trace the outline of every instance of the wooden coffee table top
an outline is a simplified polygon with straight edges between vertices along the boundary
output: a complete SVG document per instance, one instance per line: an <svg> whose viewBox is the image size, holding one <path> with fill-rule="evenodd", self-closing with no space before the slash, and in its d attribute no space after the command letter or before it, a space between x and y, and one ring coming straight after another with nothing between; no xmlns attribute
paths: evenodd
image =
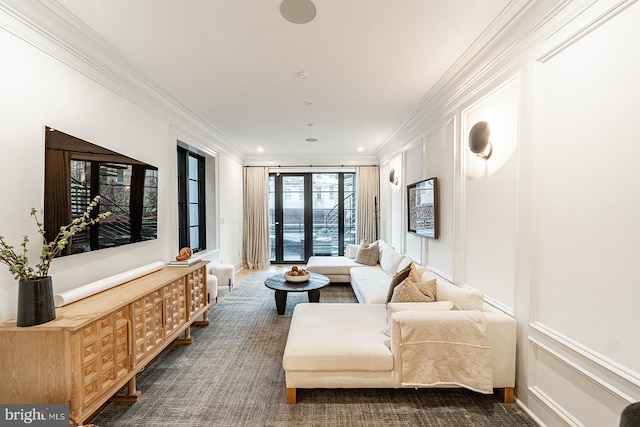
<svg viewBox="0 0 640 427"><path fill-rule="evenodd" d="M309 280L302 282L292 282L286 281L284 274L278 274L271 276L265 280L264 284L269 288L276 290L288 292L303 292L322 288L328 285L330 281L328 277L317 273L311 273Z"/></svg>

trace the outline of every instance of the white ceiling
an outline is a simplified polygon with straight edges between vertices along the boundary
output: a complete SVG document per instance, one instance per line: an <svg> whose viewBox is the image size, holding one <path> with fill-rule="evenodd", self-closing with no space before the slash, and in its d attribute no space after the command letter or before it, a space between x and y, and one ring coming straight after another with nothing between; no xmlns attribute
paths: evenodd
<svg viewBox="0 0 640 427"><path fill-rule="evenodd" d="M292 24L279 15L280 0L57 0L61 4L122 53L127 60L147 78L201 117L252 163L349 164L375 159L375 153L415 111L421 101L449 68L507 6L511 0L314 0L318 14L309 24ZM305 142L305 138L318 138L316 143ZM308 78L299 78L299 72L307 72Z"/></svg>

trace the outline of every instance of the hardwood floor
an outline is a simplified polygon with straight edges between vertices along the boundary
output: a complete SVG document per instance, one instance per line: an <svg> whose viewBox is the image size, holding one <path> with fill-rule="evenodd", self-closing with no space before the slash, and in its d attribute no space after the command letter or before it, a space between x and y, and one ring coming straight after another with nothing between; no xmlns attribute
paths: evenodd
<svg viewBox="0 0 640 427"><path fill-rule="evenodd" d="M241 285L241 284L246 278L252 274L259 272L270 272L274 274L283 273L291 268L292 265L287 264L285 265L272 265L268 268L264 269L243 269L235 273L234 284L232 290ZM229 292L229 286L222 286L218 288L218 301L225 297ZM304 264L297 264L300 268L304 268L307 266Z"/></svg>

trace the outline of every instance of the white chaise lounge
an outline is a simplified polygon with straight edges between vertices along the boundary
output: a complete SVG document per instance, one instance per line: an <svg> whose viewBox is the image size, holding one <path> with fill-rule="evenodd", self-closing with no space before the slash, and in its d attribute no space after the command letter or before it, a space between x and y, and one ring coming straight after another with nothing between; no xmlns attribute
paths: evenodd
<svg viewBox="0 0 640 427"><path fill-rule="evenodd" d="M506 403L513 403L515 382L516 319L485 303L482 292L458 287L427 269L421 276L423 280L437 279L437 297L434 303L386 303L390 283L394 273L407 265L407 256L389 252L383 257L382 251L394 251L382 241L380 259L384 265L362 266L345 257L319 257L307 266L308 270L327 274L338 282L344 282L345 268L360 304L299 304L294 310L283 359L286 381L288 403L296 403L296 389L303 388L395 388L463 387L483 393L498 392Z"/></svg>

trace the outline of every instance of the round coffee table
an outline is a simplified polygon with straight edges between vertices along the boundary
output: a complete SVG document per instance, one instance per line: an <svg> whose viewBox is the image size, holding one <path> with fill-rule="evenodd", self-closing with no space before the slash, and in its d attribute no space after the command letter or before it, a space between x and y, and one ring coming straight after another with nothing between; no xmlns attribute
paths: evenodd
<svg viewBox="0 0 640 427"><path fill-rule="evenodd" d="M275 300L278 315L283 315L285 311L287 295L290 292L308 292L308 299L310 303L318 303L320 296L320 289L328 285L330 281L328 277L317 273L311 273L309 280L302 282L290 282L285 280L284 274L276 274L266 279L264 283L266 287L275 290Z"/></svg>

